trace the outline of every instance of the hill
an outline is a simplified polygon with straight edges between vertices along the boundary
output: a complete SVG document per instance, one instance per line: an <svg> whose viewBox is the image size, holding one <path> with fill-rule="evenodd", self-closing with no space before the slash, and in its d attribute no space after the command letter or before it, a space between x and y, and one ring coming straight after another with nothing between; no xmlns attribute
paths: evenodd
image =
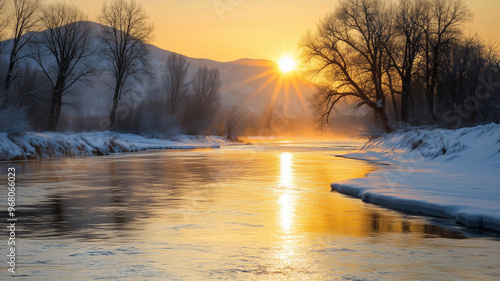
<svg viewBox="0 0 500 281"><path fill-rule="evenodd" d="M262 115L271 103L276 104L280 111L290 118L309 120L310 112L306 104L313 91L313 89L298 72L286 75L282 75L276 63L268 60L242 59L230 62L222 62L206 59L186 57L189 64L188 76L192 77L198 68L203 66L219 68L222 82L221 99L223 107L230 107L236 105L242 106L249 112L257 116ZM62 116L74 115L79 116L104 116L108 114L111 107L112 91L108 85L109 79L109 74L101 72L89 79L90 84L76 83L73 92L65 96L63 102L69 106L63 106ZM121 103L130 107L136 106L151 93L156 92L161 94L162 89L161 85L165 75L165 63L171 51L161 49L153 45L148 45L151 77L133 84L131 94L126 95L122 98ZM4 62L8 61L10 40L0 42L6 45L0 58ZM96 36L105 27L97 23L90 22ZM101 71L104 67L98 52L93 57L94 62L99 65ZM29 65L33 69L39 69L33 60L25 59L22 64ZM100 43L96 40L96 48L98 51ZM28 52L29 48L25 47L24 52ZM0 73L6 70L0 69Z"/></svg>

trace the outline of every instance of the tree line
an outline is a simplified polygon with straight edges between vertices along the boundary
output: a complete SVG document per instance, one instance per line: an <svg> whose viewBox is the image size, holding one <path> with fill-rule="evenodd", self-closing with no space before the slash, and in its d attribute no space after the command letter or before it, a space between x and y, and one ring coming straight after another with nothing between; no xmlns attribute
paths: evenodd
<svg viewBox="0 0 500 281"><path fill-rule="evenodd" d="M500 61L495 45L486 43L477 35L467 33L465 26L473 18L465 0L341 0L335 10L320 20L315 30L308 33L301 42L308 79L318 86L312 101L321 123L328 123L339 104L346 103L370 111L379 126L385 132L390 132L402 126L436 125L451 128L474 125L489 122L500 122L500 97L498 84L500 75Z"/></svg>
<svg viewBox="0 0 500 281"><path fill-rule="evenodd" d="M90 127L99 130L119 130L141 133L145 131L159 133L176 127L192 134L203 133L212 123L219 110L219 100L221 85L219 70L214 68L200 67L192 77L188 75L189 64L183 56L173 53L166 59L163 77L156 77L150 73L147 44L154 29L141 5L134 0L112 0L103 4L97 21L104 27L97 31L86 14L74 5L63 2L44 4L37 0L0 0L0 39L7 39L0 46L0 54L8 56L8 61L2 63L0 95L0 116L4 125L0 124L0 130L11 122L21 131L26 130L29 125L36 130L56 131L61 124L61 114L63 106L73 106L66 97L77 95L79 91L76 86L91 82L91 78L100 75L108 78L106 82L112 92L112 102L108 117L99 116L99 121ZM155 86L146 98L140 99L124 113L120 104L124 96L134 92L134 85L146 80ZM84 123L89 120L75 120ZM232 126L231 131L237 130Z"/></svg>

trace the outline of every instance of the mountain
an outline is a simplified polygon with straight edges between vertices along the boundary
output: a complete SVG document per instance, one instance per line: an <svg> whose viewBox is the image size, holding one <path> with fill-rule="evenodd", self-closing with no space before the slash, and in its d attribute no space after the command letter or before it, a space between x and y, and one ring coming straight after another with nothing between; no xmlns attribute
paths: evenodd
<svg viewBox="0 0 500 281"><path fill-rule="evenodd" d="M212 60L186 57L189 64L189 76L192 77L198 68L202 66L214 67L219 69L222 81L221 98L223 106L243 105L248 111L258 114L264 112L270 103L274 94L277 107L282 107L282 111L288 113L289 117L300 118L309 116L309 110L306 104L313 91L312 87L297 73L288 74L282 76L275 62L265 60L243 59L230 62L220 62ZM106 84L109 77L105 72L90 78L91 84L77 85L77 94L65 96L65 102L76 106L67 106L63 107L63 113L101 114L109 111L111 106L112 92ZM121 102L133 107L151 88L152 84L160 85L167 57L173 52L161 49L153 45L148 45L151 66L151 71L158 79L141 81L134 84L135 94L129 94L128 101L126 95ZM8 44L1 57L5 62L8 58L9 41L3 41ZM104 26L92 22L91 25L96 33ZM99 56L95 55L94 61L100 62ZM33 61L26 60L26 63L31 64L36 67Z"/></svg>
<svg viewBox="0 0 500 281"><path fill-rule="evenodd" d="M249 111L258 112L264 110L269 104L277 88L278 89L276 103L277 106L282 106L284 110L288 107L288 113L292 116L300 117L309 115L309 109L304 104L298 94L302 95L302 99L305 103L314 91L313 87L309 85L301 75L297 73L291 73L286 75L282 75L276 63L268 60L242 59L230 62L220 62L207 59L186 58L190 65L190 76L192 76L199 67L204 66L219 68L223 85L221 91L223 104L230 106L233 105L245 105ZM157 47L151 45L149 46L151 61L157 73L162 73L162 69L170 51L163 50ZM294 87L292 80L295 80L296 87ZM280 84L280 76L283 80ZM288 91L289 98L286 97ZM268 80L273 77L275 79Z"/></svg>

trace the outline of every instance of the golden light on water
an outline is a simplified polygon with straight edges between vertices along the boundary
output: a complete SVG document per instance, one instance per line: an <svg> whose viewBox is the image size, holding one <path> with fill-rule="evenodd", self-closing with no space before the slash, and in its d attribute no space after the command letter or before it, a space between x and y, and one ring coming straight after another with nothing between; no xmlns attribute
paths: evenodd
<svg viewBox="0 0 500 281"><path fill-rule="evenodd" d="M171 151L134 154L127 157L113 156L106 159L85 158L21 163L28 173L26 186L43 188L43 197L61 195L49 205L38 197L28 198L32 205L52 212L42 212L45 229L60 225L49 232L58 237L64 231L81 241L94 241L101 244L103 238L133 245L139 241L150 241L140 245L140 250L132 247L123 250L125 256L121 256L113 242L108 251L115 253L119 262L129 266L129 253L137 253L138 257L154 261L160 275L169 272L183 279L199 279L202 273L216 274L217 279L314 280L324 280L324 272L356 271L360 262L379 259L379 255L369 249L351 258L362 238L372 241L393 241L397 247L411 243L420 247L434 235L448 238L456 237L453 231L426 224L419 220L409 219L407 215L386 211L358 200L329 191L329 183L362 176L374 169L369 163L335 157L322 149L324 144L318 144L314 151L305 152L294 149L294 143L282 144L276 149L269 149L229 147L219 150ZM56 171L69 171L63 178L72 185L63 185ZM87 274L85 264L70 271ZM96 187L86 184L85 180L97 180L100 185ZM96 201L98 206L89 214L88 205ZM404 233L400 240L394 240L398 233ZM350 236L347 242L336 238ZM235 274L236 265L243 270ZM64 193L52 193L56 188ZM103 267L103 275L110 270ZM36 211L31 216L40 216ZM36 270L45 270L40 265ZM94 190L88 197L88 190ZM122 236L118 231L128 233Z"/></svg>
<svg viewBox="0 0 500 281"><path fill-rule="evenodd" d="M280 210L279 211L279 218L280 222L281 230L286 233L290 233L293 228L294 222L294 209L295 201L292 194L286 193L282 193L279 199Z"/></svg>
<svg viewBox="0 0 500 281"><path fill-rule="evenodd" d="M280 175L279 186L283 189L278 201L279 205L279 221L282 231L286 233L290 233L292 229L293 229L296 203L295 196L292 189L293 177L293 154L285 152L280 155Z"/></svg>
<svg viewBox="0 0 500 281"><path fill-rule="evenodd" d="M293 180L293 173L292 166L293 156L291 153L285 152L280 155L280 186L284 188L288 188L291 187Z"/></svg>

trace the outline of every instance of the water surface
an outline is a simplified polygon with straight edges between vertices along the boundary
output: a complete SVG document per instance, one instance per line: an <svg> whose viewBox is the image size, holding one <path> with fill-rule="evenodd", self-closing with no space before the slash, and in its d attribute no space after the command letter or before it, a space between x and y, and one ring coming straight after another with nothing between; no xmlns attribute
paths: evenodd
<svg viewBox="0 0 500 281"><path fill-rule="evenodd" d="M329 184L335 181L360 177L378 168L374 163L334 157L360 147L363 143L348 141L326 142L291 142L225 147L213 150L170 151L165 150L97 157L73 158L0 164L2 171L13 164L18 170L18 269L14 280L331 280L471 280L499 280L500 243L496 237L464 229L450 221L401 213L365 203L360 200L330 191ZM0 267L0 280L10 279L5 264ZM3 242L0 249L5 254L7 249Z"/></svg>

